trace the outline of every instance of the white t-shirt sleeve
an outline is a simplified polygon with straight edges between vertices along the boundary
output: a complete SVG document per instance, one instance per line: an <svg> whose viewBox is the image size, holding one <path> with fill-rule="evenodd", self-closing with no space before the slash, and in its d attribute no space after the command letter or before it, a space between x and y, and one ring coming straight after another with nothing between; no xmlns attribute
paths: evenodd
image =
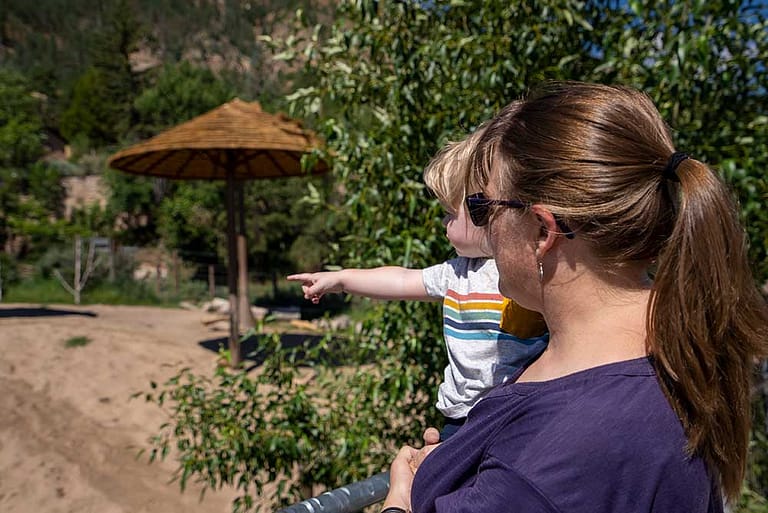
<svg viewBox="0 0 768 513"><path fill-rule="evenodd" d="M465 257L458 257L436 265L428 267L422 270L422 278L425 289L428 295L432 297L445 297L446 294L450 287L454 286L458 275L466 275L470 260Z"/></svg>

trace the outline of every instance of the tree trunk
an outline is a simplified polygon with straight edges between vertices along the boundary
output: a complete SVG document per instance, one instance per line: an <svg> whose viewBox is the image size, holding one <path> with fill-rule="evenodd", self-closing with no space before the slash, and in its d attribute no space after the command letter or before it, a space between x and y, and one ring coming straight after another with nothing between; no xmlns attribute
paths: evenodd
<svg viewBox="0 0 768 513"><path fill-rule="evenodd" d="M227 249L228 263L227 276L229 296L230 316L230 329L228 345L230 356L230 363L233 368L239 367L241 362L239 336L239 327L238 276L238 267L235 219L235 181L233 169L227 169L227 198L226 202L227 214Z"/></svg>
<svg viewBox="0 0 768 513"><path fill-rule="evenodd" d="M156 264L156 273L155 288L155 292L158 297L160 296L161 284L161 257L158 253Z"/></svg>
<svg viewBox="0 0 768 513"><path fill-rule="evenodd" d="M81 261L82 243L82 239L80 235L75 235L74 254L74 277L73 281L74 297L74 301L76 305L80 305L82 284L81 281Z"/></svg>
<svg viewBox="0 0 768 513"><path fill-rule="evenodd" d="M238 283L239 307L240 329L245 330L255 327L255 322L250 309L250 301L248 287L247 255L246 240L243 234L237 234L237 241L238 265Z"/></svg>
<svg viewBox="0 0 768 513"><path fill-rule="evenodd" d="M237 219L237 250L238 270L239 320L241 329L246 330L255 327L255 321L250 308L250 300L248 286L247 244L244 207L244 195L243 180L237 180L236 185Z"/></svg>
<svg viewBox="0 0 768 513"><path fill-rule="evenodd" d="M274 270L273 272L272 270L271 277L273 292L273 300L276 300L278 297L278 283L277 274Z"/></svg>
<svg viewBox="0 0 768 513"><path fill-rule="evenodd" d="M115 268L116 264L116 260L117 244L114 238L110 238L109 243L109 249L108 272L108 280L110 283L114 283L116 278L116 272Z"/></svg>
<svg viewBox="0 0 768 513"><path fill-rule="evenodd" d="M178 250L174 250L173 254L174 282L174 292L177 299L179 295L180 279L180 259L178 254Z"/></svg>
<svg viewBox="0 0 768 513"><path fill-rule="evenodd" d="M215 296L215 268L214 264L208 264L208 278L209 296L212 300Z"/></svg>

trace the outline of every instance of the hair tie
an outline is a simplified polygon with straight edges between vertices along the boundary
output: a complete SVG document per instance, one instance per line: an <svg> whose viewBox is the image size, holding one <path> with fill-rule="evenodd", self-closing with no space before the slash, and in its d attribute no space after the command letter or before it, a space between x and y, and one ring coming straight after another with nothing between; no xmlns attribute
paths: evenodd
<svg viewBox="0 0 768 513"><path fill-rule="evenodd" d="M690 158L689 154L682 152L673 152L667 162L666 166L662 172L662 175L665 179L677 182L681 181L676 173L677 167L686 159Z"/></svg>

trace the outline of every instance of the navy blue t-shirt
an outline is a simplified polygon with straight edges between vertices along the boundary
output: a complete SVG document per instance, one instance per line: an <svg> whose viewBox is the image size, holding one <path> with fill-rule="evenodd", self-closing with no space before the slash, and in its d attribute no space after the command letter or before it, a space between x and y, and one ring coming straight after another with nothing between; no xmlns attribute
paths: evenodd
<svg viewBox="0 0 768 513"><path fill-rule="evenodd" d="M412 486L412 505L414 513L502 512L543 513L723 513L720 491L701 458L687 456L684 429L660 388L653 368L647 357L597 367L545 382L515 383L513 379L495 388L470 411L466 424L428 456L417 472Z"/></svg>

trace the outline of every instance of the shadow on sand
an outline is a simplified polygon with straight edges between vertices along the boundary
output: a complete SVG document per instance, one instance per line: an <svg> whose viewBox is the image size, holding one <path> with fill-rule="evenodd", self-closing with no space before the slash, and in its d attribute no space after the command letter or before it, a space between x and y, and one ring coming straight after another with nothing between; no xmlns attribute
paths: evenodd
<svg viewBox="0 0 768 513"><path fill-rule="evenodd" d="M241 341L241 353L244 363L249 364L246 370L250 371L264 363L267 355L260 342L262 338L266 338L274 336L270 334L264 334L262 335L253 335ZM296 333L283 333L279 335L281 345L284 350L288 350L297 349L299 362L303 357L304 353L303 348L309 349L317 346L324 337L324 335L319 335ZM222 337L209 339L198 342L200 346L213 352L217 352L221 349L227 349L228 343L228 337ZM327 352L323 350L324 358L328 358ZM336 365L340 362L332 362Z"/></svg>
<svg viewBox="0 0 768 513"><path fill-rule="evenodd" d="M0 318L24 317L69 316L78 316L95 317L98 315L91 311L56 309L45 307L11 307L9 308L0 308Z"/></svg>

